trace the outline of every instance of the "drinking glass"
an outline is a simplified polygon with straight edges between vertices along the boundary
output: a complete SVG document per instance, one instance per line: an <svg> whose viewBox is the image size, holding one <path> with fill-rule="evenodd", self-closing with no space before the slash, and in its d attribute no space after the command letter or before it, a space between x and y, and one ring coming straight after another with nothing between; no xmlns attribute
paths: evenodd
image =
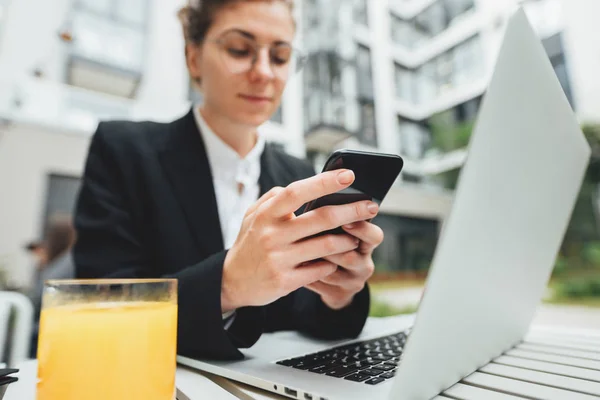
<svg viewBox="0 0 600 400"><path fill-rule="evenodd" d="M117 400L123 399L166 400L174 399L175 389L177 319L177 279L150 279L144 280L50 280L45 283L39 331L37 399L86 400L106 399Z"/></svg>

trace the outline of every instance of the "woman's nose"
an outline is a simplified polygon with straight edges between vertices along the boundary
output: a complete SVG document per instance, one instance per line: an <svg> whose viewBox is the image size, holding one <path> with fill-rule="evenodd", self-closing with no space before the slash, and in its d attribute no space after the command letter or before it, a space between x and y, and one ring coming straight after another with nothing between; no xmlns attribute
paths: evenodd
<svg viewBox="0 0 600 400"><path fill-rule="evenodd" d="M275 76L273 68L271 64L268 49L262 49L258 52L256 60L252 68L251 72L255 73L260 77L264 79L271 79Z"/></svg>

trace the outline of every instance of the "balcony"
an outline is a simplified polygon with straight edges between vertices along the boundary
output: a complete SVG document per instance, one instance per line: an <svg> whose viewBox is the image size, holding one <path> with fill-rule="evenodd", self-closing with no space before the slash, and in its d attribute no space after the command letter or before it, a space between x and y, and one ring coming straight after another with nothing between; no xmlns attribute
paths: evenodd
<svg viewBox="0 0 600 400"><path fill-rule="evenodd" d="M486 77L478 80L471 83L465 84L445 92L430 101L427 101L417 105L398 98L395 104L396 112L403 117L416 121L421 121L437 113L448 109L484 94L487 88L490 77Z"/></svg>
<svg viewBox="0 0 600 400"><path fill-rule="evenodd" d="M174 105L161 114L160 110L150 109L137 101L43 79L24 76L13 81L0 81L0 118L7 122L12 123L34 124L62 132L70 132L78 134L92 134L100 120L115 119L128 119L137 120L142 119L163 120L167 121L179 116L186 111L190 103L182 99L181 104Z"/></svg>

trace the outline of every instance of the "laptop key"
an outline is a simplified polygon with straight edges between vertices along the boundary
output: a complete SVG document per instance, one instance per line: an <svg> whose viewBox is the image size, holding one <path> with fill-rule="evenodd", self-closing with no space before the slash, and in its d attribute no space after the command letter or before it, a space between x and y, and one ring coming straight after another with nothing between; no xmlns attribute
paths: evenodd
<svg viewBox="0 0 600 400"><path fill-rule="evenodd" d="M336 367L343 365L341 361L335 360L336 361L331 361L315 367L310 368L309 371L311 372L320 373L324 373L329 371Z"/></svg>
<svg viewBox="0 0 600 400"><path fill-rule="evenodd" d="M360 371L361 374L365 374L370 376L372 377L377 376L382 373L382 370L374 369L364 369Z"/></svg>
<svg viewBox="0 0 600 400"><path fill-rule="evenodd" d="M371 358L374 360L385 361L391 360L394 357L383 355L384 354L380 354Z"/></svg>
<svg viewBox="0 0 600 400"><path fill-rule="evenodd" d="M344 379L357 382L361 382L371 378L371 376L363 374L359 372L359 373L349 375L344 378Z"/></svg>
<svg viewBox="0 0 600 400"><path fill-rule="evenodd" d="M356 368L344 365L335 368L332 370L326 373L326 375L340 378L348 375L357 371L359 370Z"/></svg>
<svg viewBox="0 0 600 400"><path fill-rule="evenodd" d="M378 364L380 365L373 366L372 369L378 369L384 371L388 371L392 370L396 368L396 365L384 364Z"/></svg>
<svg viewBox="0 0 600 400"><path fill-rule="evenodd" d="M371 385L375 385L385 381L385 379L384 378L376 377L369 380L365 381L365 383Z"/></svg>
<svg viewBox="0 0 600 400"><path fill-rule="evenodd" d="M380 375L378 376L385 379L389 379L393 378L396 374L396 370L392 370L392 371L387 372Z"/></svg>

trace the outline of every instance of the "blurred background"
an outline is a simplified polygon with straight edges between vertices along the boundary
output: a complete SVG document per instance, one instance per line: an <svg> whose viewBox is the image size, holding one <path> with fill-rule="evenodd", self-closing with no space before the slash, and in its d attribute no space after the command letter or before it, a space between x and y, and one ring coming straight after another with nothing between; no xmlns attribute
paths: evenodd
<svg viewBox="0 0 600 400"><path fill-rule="evenodd" d="M440 232L450 210L457 179L466 154L465 150L493 68L508 16L522 4L538 34L566 94L592 146L594 154L556 265L538 321L600 327L600 126L600 1L588 0L296 0L298 44L309 55L306 67L289 82L280 110L262 128L266 136L292 154L309 159L319 171L329 152L342 147L398 153L406 160L405 169L388 196L376 221L384 230L387 238L375 255L373 316L415 311ZM190 84L185 64L182 31L176 15L185 0L0 0L0 289L28 292L35 283L39 261L34 244L43 238L53 217L72 214L89 142L99 120L123 119L168 121L179 117L203 97Z"/></svg>

